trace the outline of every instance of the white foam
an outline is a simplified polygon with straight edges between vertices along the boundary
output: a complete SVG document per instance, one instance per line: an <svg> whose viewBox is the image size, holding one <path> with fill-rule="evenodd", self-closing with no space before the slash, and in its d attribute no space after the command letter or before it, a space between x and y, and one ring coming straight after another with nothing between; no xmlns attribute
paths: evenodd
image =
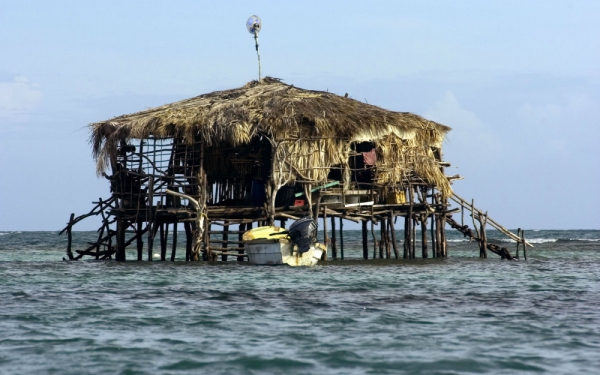
<svg viewBox="0 0 600 375"><path fill-rule="evenodd" d="M538 238L526 238L526 241L530 243L550 243L555 242L558 240L555 238L546 239ZM504 239L498 239L497 241L501 242L516 243L516 241L512 239L502 238Z"/></svg>

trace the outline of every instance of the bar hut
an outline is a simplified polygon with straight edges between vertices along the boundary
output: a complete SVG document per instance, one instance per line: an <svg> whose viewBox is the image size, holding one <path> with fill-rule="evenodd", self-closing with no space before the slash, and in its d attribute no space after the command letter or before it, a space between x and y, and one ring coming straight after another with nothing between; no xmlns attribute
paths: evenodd
<svg viewBox="0 0 600 375"><path fill-rule="evenodd" d="M159 107L91 124L91 142L99 176L104 176L110 185L111 195L107 200L100 199L90 213L70 220L63 232L68 232L69 240L67 254L70 260L85 257L126 261L126 249L135 247L138 260L153 260L153 246L160 247L160 260L167 260L168 234L171 230L171 260L175 259L178 229L185 229L186 261L245 260L242 233L256 226L280 224L284 228L287 221L309 216L320 220L323 237L330 257L343 259L343 221L348 220L362 224L363 258L415 258L418 241L423 257L447 257L446 222L477 240L485 257L490 246L485 241L486 214L453 193L450 183L459 176L445 176L442 146L448 127L410 113L391 111L333 93L301 89L267 76L236 89L213 92ZM102 215L103 222L97 241L84 250L71 250L71 228L78 221L91 215ZM450 216L448 198L460 201L480 223L481 235L453 221ZM507 250L494 249L503 258L512 258ZM403 238L396 238L397 229L403 229ZM415 238L417 225L421 230L421 239ZM431 245L428 249L428 232Z"/></svg>

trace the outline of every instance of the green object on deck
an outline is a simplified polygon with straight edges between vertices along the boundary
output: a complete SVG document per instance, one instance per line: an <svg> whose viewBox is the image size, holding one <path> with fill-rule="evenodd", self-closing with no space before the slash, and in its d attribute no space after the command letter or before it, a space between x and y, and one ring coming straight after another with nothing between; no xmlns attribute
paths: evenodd
<svg viewBox="0 0 600 375"><path fill-rule="evenodd" d="M324 185L316 187L312 189L311 188L311 193L319 190L337 185L339 185L339 181L334 181ZM300 197L304 195L304 192L300 192L295 194L295 197Z"/></svg>

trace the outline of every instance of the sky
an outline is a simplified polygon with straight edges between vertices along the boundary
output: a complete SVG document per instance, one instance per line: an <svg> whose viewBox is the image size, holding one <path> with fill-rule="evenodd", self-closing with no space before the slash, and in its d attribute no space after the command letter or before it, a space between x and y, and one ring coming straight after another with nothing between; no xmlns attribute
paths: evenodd
<svg viewBox="0 0 600 375"><path fill-rule="evenodd" d="M444 158L452 164L446 174L465 177L452 185L456 193L489 213L490 217L508 228L545 229L599 229L600 186L600 1L499 1L296 1L51 1L0 1L0 231L62 230L71 213L82 214L92 209L92 201L110 196L108 184L97 177L89 143L88 124L209 92L238 87L258 77L253 37L245 30L245 19L256 13L264 24L259 36L263 75L274 76L298 87L334 92L392 110L412 112L452 127L444 148ZM96 230L100 220L93 218L79 224L75 230Z"/></svg>

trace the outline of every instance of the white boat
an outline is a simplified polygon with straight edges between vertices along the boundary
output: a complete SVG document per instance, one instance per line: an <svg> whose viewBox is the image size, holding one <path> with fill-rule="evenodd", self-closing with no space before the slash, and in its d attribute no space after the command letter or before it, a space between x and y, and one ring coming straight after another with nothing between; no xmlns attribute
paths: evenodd
<svg viewBox="0 0 600 375"><path fill-rule="evenodd" d="M287 264L291 266L313 266L326 256L326 246L315 242L311 243L309 248L305 252L300 252L297 244L292 241L287 231L279 227L270 226L253 229L244 233L243 238L245 242L246 253L251 264L264 265L272 265Z"/></svg>
<svg viewBox="0 0 600 375"><path fill-rule="evenodd" d="M299 253L293 244L288 239L257 239L246 242L246 251L250 263L260 265L272 265L287 264L291 266L314 266L321 260L325 250L323 245L319 244L311 246L309 250L303 253Z"/></svg>

